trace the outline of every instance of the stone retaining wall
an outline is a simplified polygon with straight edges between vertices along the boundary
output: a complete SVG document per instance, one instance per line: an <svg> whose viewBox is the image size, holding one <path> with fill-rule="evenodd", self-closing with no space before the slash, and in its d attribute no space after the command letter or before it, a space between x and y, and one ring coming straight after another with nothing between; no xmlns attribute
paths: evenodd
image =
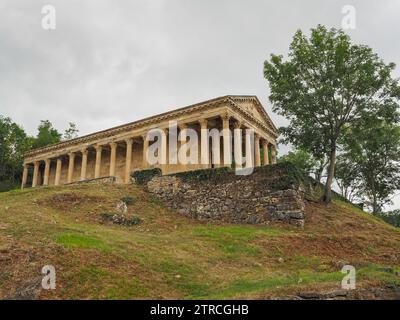
<svg viewBox="0 0 400 320"><path fill-rule="evenodd" d="M303 227L304 223L304 200L302 188L291 182L282 168L276 164L275 168L261 167L256 169L254 173L248 176L239 176L229 169L201 170L170 175L155 175L143 183L147 191L155 195L168 206L175 209L183 215L201 220L220 221L237 223L266 224L272 221L277 221Z"/></svg>

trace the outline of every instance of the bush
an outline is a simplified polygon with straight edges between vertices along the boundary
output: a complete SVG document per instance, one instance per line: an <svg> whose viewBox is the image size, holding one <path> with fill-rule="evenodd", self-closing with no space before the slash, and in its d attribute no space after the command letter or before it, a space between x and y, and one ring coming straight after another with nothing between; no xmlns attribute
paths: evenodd
<svg viewBox="0 0 400 320"><path fill-rule="evenodd" d="M150 180L155 176L161 176L162 174L161 169L157 168L153 168L153 169L142 170L138 171L134 171L131 176L137 184L142 185L146 183Z"/></svg>
<svg viewBox="0 0 400 320"><path fill-rule="evenodd" d="M107 212L101 214L101 217L103 221L111 222L115 224L129 226L136 225L142 222L140 218L136 216L128 217L122 214L113 213Z"/></svg>
<svg viewBox="0 0 400 320"><path fill-rule="evenodd" d="M122 197L120 200L126 204L128 206L134 204L135 200L133 197L129 196L124 196L126 197Z"/></svg>
<svg viewBox="0 0 400 320"><path fill-rule="evenodd" d="M0 192L4 192L19 188L20 186L20 184L12 181L6 180L2 180L4 181L0 181Z"/></svg>
<svg viewBox="0 0 400 320"><path fill-rule="evenodd" d="M188 171L184 172L176 173L176 176L182 179L183 181L188 180L196 179L197 180L208 180L208 179L217 177L221 175L225 175L236 172L235 171L235 170L229 167L223 167L219 168L216 168L204 169Z"/></svg>

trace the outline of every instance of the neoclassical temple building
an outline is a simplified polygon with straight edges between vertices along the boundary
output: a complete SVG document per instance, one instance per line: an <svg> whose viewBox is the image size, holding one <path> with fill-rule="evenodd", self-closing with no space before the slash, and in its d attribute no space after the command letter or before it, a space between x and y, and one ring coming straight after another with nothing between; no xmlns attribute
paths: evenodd
<svg viewBox="0 0 400 320"><path fill-rule="evenodd" d="M224 166L238 166L242 164L234 163L235 155L241 154L255 166L266 165L276 162L276 140L278 136L277 129L256 96L235 96L229 95L206 101L98 132L30 151L25 155L22 187L33 186L61 185L102 178L113 177L117 183L129 182L132 171L146 169L159 166L164 174L197 169ZM198 134L198 164L168 163L168 157L170 142L167 134L161 136L161 157L167 161L158 164L150 165L146 157L147 151L153 142L146 139L149 130L158 129L168 133L171 121L176 121L178 133L188 129L194 129ZM248 148L246 139L244 135L245 129L254 129L254 148ZM220 130L221 134L216 144L210 137L205 129L215 129ZM252 154L250 158L245 152L250 150ZM240 128L244 130L233 130Z"/></svg>

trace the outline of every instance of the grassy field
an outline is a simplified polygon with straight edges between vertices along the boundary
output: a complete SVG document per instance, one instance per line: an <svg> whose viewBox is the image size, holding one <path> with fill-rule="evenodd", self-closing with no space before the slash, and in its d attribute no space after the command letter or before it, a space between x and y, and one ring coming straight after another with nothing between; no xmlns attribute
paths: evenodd
<svg viewBox="0 0 400 320"><path fill-rule="evenodd" d="M400 271L400 231L344 202L337 200L329 206L311 202L306 205L306 225L304 229L276 224L264 226L221 224L213 225L188 219L165 207L138 187L129 185L82 185L77 186L19 190L0 194L0 298L10 297L29 280L39 276L43 265L55 265L57 276L57 290L42 290L39 299L207 299L252 298L261 299L291 294L300 291L338 289L344 275L340 273L341 265L346 261L356 267L358 288L400 282L400 277L387 269ZM101 217L105 214L113 213L119 200L128 196L134 199L128 207L127 215L140 218L141 223L133 226L123 226L103 221Z"/></svg>

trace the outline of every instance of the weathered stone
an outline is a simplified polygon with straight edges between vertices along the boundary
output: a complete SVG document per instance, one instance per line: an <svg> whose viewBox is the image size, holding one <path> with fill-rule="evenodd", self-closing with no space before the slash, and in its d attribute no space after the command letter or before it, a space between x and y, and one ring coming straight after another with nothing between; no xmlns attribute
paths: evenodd
<svg viewBox="0 0 400 320"><path fill-rule="evenodd" d="M226 173L218 175L218 179L205 179L199 180L186 177L184 183L179 174L164 176L154 176L144 187L172 207L178 208L178 213L202 220L219 220L236 223L265 224L271 221L278 221L300 227L304 227L304 201L301 194L295 189L270 191L266 186L265 171L255 171L251 176L238 176ZM280 179L279 174L273 179ZM268 176L270 183L274 180Z"/></svg>

